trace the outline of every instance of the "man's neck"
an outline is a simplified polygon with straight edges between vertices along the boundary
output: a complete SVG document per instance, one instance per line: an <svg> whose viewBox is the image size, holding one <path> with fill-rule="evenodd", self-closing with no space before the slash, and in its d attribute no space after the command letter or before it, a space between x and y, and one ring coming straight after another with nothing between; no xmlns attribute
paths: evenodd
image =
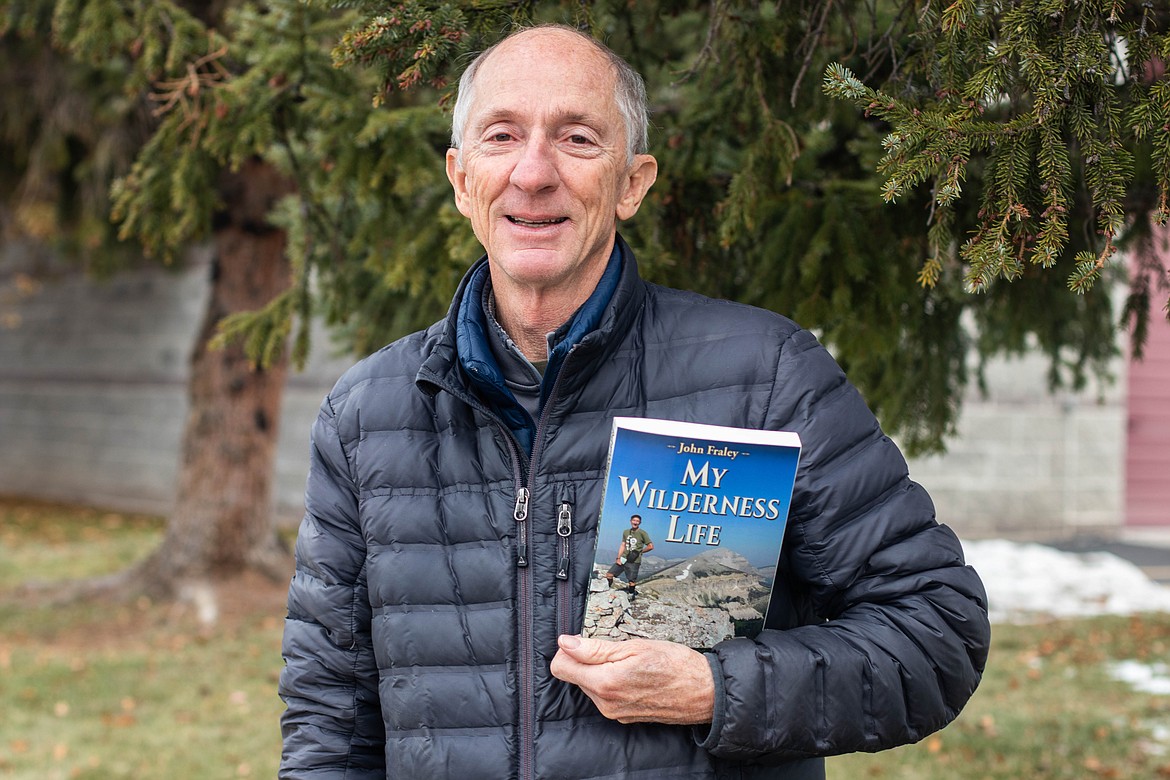
<svg viewBox="0 0 1170 780"><path fill-rule="evenodd" d="M517 302L503 298L496 291L496 315L500 324L527 359L532 362L547 360L548 356L547 334L554 331L570 318L583 299L575 304L568 302L559 303L538 301Z"/></svg>
<svg viewBox="0 0 1170 780"><path fill-rule="evenodd" d="M581 278L572 287L551 289L509 284L510 280L498 280L493 274L492 291L495 301L495 314L498 322L529 361L545 361L548 357L547 335L556 330L571 318L580 306L591 296L607 266L603 262L593 273Z"/></svg>

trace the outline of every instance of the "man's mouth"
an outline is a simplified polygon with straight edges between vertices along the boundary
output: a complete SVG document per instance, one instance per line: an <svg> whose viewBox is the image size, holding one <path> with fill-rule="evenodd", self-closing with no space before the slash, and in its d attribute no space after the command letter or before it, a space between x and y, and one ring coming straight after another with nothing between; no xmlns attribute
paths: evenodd
<svg viewBox="0 0 1170 780"><path fill-rule="evenodd" d="M546 219L525 219L517 216L507 215L507 219L513 224L526 227L542 227L560 224L567 221L568 217L558 217Z"/></svg>

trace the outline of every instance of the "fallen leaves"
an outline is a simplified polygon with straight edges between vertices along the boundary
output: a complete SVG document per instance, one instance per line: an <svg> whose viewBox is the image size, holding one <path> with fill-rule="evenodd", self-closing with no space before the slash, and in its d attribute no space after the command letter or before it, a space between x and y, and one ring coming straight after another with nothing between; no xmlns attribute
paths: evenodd
<svg viewBox="0 0 1170 780"><path fill-rule="evenodd" d="M119 703L120 708L120 712L103 712L101 716L102 723L108 727L113 728L127 728L137 724L138 720L134 713L137 708L137 703L135 699L127 696L122 698Z"/></svg>
<svg viewBox="0 0 1170 780"><path fill-rule="evenodd" d="M1112 766L1106 766L1097 758L1093 756L1088 756L1082 763L1083 767L1097 777L1107 780L1112 780L1121 778L1127 776L1122 769Z"/></svg>
<svg viewBox="0 0 1170 780"><path fill-rule="evenodd" d="M102 712L101 719L102 724L109 728L119 729L133 726L138 722L136 717L132 714L123 712L122 713Z"/></svg>

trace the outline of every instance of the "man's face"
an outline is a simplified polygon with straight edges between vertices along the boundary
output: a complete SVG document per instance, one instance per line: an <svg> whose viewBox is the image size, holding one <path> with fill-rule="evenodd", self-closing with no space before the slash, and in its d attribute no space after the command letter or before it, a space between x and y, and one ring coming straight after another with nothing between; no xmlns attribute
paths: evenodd
<svg viewBox="0 0 1170 780"><path fill-rule="evenodd" d="M631 518L630 523L632 528L636 529L640 526L641 522L641 518L636 516Z"/></svg>
<svg viewBox="0 0 1170 780"><path fill-rule="evenodd" d="M506 41L481 64L462 144L462 165L455 150L448 151L447 168L460 212L470 219L475 234L487 251L497 288L504 285L544 290L571 288L579 279L595 285L612 249L616 219L632 218L656 174L656 164L650 155L637 155L632 166L627 163L626 128L614 98L615 77L609 62L589 44L564 31L535 30Z"/></svg>

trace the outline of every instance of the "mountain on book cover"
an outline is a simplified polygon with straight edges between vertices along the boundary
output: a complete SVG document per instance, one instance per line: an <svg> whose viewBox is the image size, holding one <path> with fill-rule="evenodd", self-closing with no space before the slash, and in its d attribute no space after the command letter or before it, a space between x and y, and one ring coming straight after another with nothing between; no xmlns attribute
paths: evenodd
<svg viewBox="0 0 1170 780"><path fill-rule="evenodd" d="M670 640L703 650L734 636L754 637L762 630L786 525L800 450L799 436L790 432L765 431L662 420L618 417L614 419L591 586L582 634L588 636L620 640L633 637Z"/></svg>

